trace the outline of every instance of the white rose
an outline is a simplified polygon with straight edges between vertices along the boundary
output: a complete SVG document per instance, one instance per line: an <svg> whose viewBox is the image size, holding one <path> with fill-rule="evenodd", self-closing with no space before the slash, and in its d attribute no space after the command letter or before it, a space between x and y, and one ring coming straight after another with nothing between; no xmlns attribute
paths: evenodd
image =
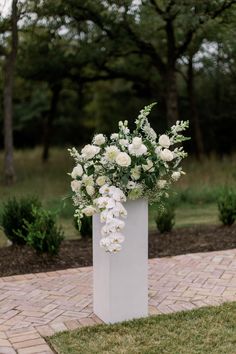
<svg viewBox="0 0 236 354"><path fill-rule="evenodd" d="M81 183L82 185L81 181L75 180L74 179L71 183L71 188L73 192L79 192L81 188Z"/></svg>
<svg viewBox="0 0 236 354"><path fill-rule="evenodd" d="M96 212L96 208L95 208L92 206L88 206L86 207L82 210L83 214L85 214L87 216L91 216L95 214Z"/></svg>
<svg viewBox="0 0 236 354"><path fill-rule="evenodd" d="M176 181L180 178L181 174L179 171L175 171L177 172L173 172L171 176L174 181Z"/></svg>
<svg viewBox="0 0 236 354"><path fill-rule="evenodd" d="M160 180L157 182L157 186L161 189L165 188L165 187L167 183L167 181L165 180Z"/></svg>
<svg viewBox="0 0 236 354"><path fill-rule="evenodd" d="M169 148L169 147L171 144L169 137L166 135L164 134L160 136L159 139L159 145L160 145L165 148Z"/></svg>
<svg viewBox="0 0 236 354"><path fill-rule="evenodd" d="M91 196L95 193L95 190L93 186L89 185L87 186L86 187L86 191L90 197Z"/></svg>
<svg viewBox="0 0 236 354"><path fill-rule="evenodd" d="M131 155L136 156L141 156L147 153L147 149L145 145L143 144L141 144L141 146L137 148L132 144L131 143L128 147L128 149Z"/></svg>
<svg viewBox="0 0 236 354"><path fill-rule="evenodd" d="M165 149L160 152L160 157L163 161L167 161L168 162L173 160L174 156L174 155L169 149Z"/></svg>
<svg viewBox="0 0 236 354"><path fill-rule="evenodd" d="M93 186L94 184L93 177L91 176L84 175L82 178L82 182L83 182L85 186Z"/></svg>
<svg viewBox="0 0 236 354"><path fill-rule="evenodd" d="M106 160L110 162L112 162L116 160L116 158L120 151L116 146L110 146L106 147L105 151L105 155L104 155Z"/></svg>
<svg viewBox="0 0 236 354"><path fill-rule="evenodd" d="M94 144L99 146L104 144L106 140L103 134L97 134L94 138Z"/></svg>
<svg viewBox="0 0 236 354"><path fill-rule="evenodd" d="M135 180L138 180L140 177L141 172L141 168L140 166L136 166L132 169L131 170L131 178Z"/></svg>
<svg viewBox="0 0 236 354"><path fill-rule="evenodd" d="M75 179L78 177L82 176L83 172L83 169L81 165L79 164L76 166L75 166L71 174L71 176L74 180Z"/></svg>
<svg viewBox="0 0 236 354"><path fill-rule="evenodd" d="M81 151L83 159L84 158L88 160L88 159L92 159L95 155L99 153L100 149L99 147L93 145L87 144L89 145L85 145L85 146Z"/></svg>
<svg viewBox="0 0 236 354"><path fill-rule="evenodd" d="M96 180L96 184L101 187L102 186L106 183L106 176L99 176Z"/></svg>
<svg viewBox="0 0 236 354"><path fill-rule="evenodd" d="M126 153L125 152L121 152L117 155L116 159L116 163L121 166L123 167L127 167L131 164L131 160L130 156Z"/></svg>
<svg viewBox="0 0 236 354"><path fill-rule="evenodd" d="M146 165L142 165L143 170L149 172L154 172L153 163L152 161L148 159L147 162L147 164Z"/></svg>

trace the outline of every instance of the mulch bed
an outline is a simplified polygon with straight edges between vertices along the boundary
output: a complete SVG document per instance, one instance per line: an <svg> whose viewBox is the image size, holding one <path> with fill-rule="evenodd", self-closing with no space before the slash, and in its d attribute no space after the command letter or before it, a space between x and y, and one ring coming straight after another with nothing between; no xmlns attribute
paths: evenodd
<svg viewBox="0 0 236 354"><path fill-rule="evenodd" d="M58 256L52 257L45 254L41 255L36 254L32 249L27 246L13 246L0 248L0 276L7 276L19 274L43 272L69 268L88 266L92 265L92 245L91 238L87 240L80 240L64 241ZM204 226L200 227L191 227L178 229L171 232L163 234L155 233L150 233L149 238L149 258L172 256L181 254L212 251L236 248L236 226L227 227L219 226Z"/></svg>

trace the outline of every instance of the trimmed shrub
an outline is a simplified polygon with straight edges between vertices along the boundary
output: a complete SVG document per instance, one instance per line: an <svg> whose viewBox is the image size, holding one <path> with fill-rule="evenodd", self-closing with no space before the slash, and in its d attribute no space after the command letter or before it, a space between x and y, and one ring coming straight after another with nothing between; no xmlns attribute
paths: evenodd
<svg viewBox="0 0 236 354"><path fill-rule="evenodd" d="M77 221L77 218L74 218L74 225L77 231L80 232L81 237L84 238L92 237L92 217L89 217L85 216L81 219L81 223L80 228Z"/></svg>
<svg viewBox="0 0 236 354"><path fill-rule="evenodd" d="M64 233L61 228L56 225L56 219L55 215L48 211L42 208L37 208L33 210L34 220L33 222L25 222L25 229L27 233L26 241L28 245L32 247L39 253L48 253L52 255L58 254L62 240L64 239Z"/></svg>
<svg viewBox="0 0 236 354"><path fill-rule="evenodd" d="M159 209L157 213L156 220L157 229L158 229L160 233L168 232L171 231L175 223L175 210L174 205L169 203L165 203L164 207Z"/></svg>
<svg viewBox="0 0 236 354"><path fill-rule="evenodd" d="M39 201L36 197L26 197L18 200L15 198L9 199L3 206L3 210L1 218L1 223L5 233L9 240L14 244L22 245L26 243L27 230L25 228L25 222L32 223L36 219L33 213L33 209L41 207L41 203Z"/></svg>
<svg viewBox="0 0 236 354"><path fill-rule="evenodd" d="M229 188L225 188L222 193L218 200L219 219L224 225L231 226L234 222L236 219L236 193L233 189Z"/></svg>

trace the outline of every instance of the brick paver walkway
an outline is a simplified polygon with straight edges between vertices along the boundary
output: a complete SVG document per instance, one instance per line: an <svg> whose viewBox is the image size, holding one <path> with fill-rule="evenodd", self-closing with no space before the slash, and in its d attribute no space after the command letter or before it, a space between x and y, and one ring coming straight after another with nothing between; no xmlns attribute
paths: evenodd
<svg viewBox="0 0 236 354"><path fill-rule="evenodd" d="M45 273L31 274L0 278L0 354L31 354L36 353L53 353L43 338L59 331L77 328L84 325L90 325L101 322L92 314L92 267L88 267ZM149 308L150 314L168 313L182 310L186 310L209 305L217 305L227 301L236 301L236 249L225 251L193 254L149 260Z"/></svg>

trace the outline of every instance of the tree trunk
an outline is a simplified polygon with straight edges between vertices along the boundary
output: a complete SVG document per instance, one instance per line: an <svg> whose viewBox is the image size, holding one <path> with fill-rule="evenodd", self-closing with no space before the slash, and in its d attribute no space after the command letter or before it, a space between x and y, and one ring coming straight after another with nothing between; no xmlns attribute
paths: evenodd
<svg viewBox="0 0 236 354"><path fill-rule="evenodd" d="M201 128L200 125L199 119L196 102L196 98L194 80L194 79L193 56L191 54L189 57L188 65L187 80L187 84L188 100L189 104L190 120L192 123L193 130L196 149L196 154L198 159L202 158L204 154L204 146Z"/></svg>
<svg viewBox="0 0 236 354"><path fill-rule="evenodd" d="M43 147L42 158L43 162L47 162L49 158L49 152L52 138L53 130L53 123L55 119L59 97L61 89L61 84L55 84L52 88L52 94L50 108L49 112L44 122L43 141Z"/></svg>
<svg viewBox="0 0 236 354"><path fill-rule="evenodd" d="M17 4L18 0L13 0L12 5L11 24L12 38L11 45L11 49L10 53L6 55L3 76L4 76L3 101L4 127L4 169L5 183L9 185L13 183L16 179L14 165L13 153L14 149L13 138L13 131L12 114L13 110L12 107L13 93L14 71L17 53L18 45L18 30L17 25L18 19L17 8Z"/></svg>
<svg viewBox="0 0 236 354"><path fill-rule="evenodd" d="M175 68L170 68L167 72L167 73L164 77L166 88L165 97L167 116L167 122L169 127L175 124L178 119L179 119L178 102L177 84Z"/></svg>

